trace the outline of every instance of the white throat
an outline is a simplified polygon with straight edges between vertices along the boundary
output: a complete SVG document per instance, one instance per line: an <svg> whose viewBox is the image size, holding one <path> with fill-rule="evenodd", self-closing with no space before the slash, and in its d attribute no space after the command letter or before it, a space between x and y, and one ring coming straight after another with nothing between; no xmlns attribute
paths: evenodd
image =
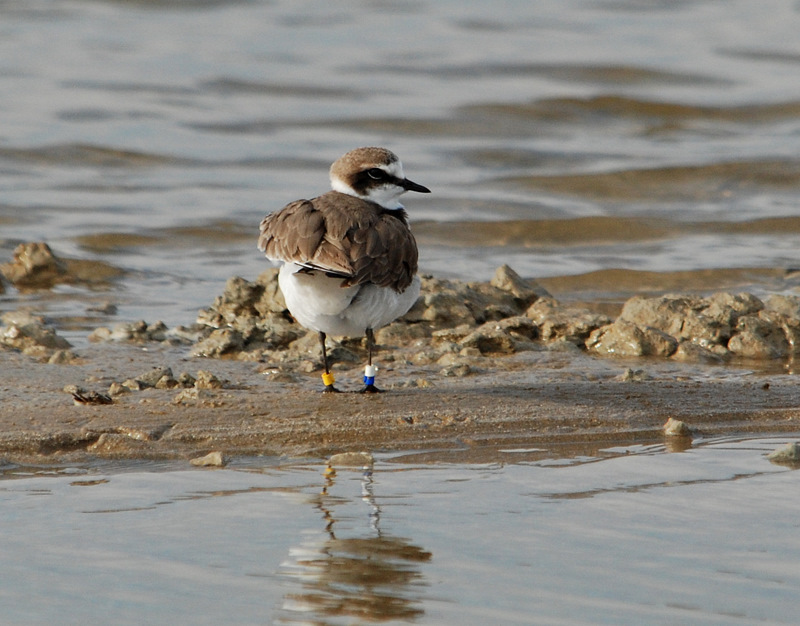
<svg viewBox="0 0 800 626"><path fill-rule="evenodd" d="M359 194L351 187L339 178L331 178L331 185L333 190L358 198L376 203L387 209L393 210L403 208L398 198L407 190L392 184L386 184L372 188L365 194Z"/></svg>

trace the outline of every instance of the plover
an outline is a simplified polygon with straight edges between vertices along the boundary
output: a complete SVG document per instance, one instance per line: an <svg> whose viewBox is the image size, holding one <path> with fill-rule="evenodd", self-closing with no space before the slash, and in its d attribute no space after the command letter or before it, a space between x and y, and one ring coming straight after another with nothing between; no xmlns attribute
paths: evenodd
<svg viewBox="0 0 800 626"><path fill-rule="evenodd" d="M279 275L279 284L290 312L301 325L319 333L324 369L322 377L326 392L337 392L329 366L325 343L326 335L354 337L366 336L368 353L363 392L381 391L375 386L375 369L372 359L375 343L373 331L404 315L414 304L420 292L420 280L417 275L418 253L416 242L409 228L406 212L398 198L407 191L430 193L430 189L406 179L400 159L388 149L374 147L362 147L348 152L333 163L330 169L331 191L310 200L298 200L267 216L261 222L258 246L270 260L283 262Z"/></svg>

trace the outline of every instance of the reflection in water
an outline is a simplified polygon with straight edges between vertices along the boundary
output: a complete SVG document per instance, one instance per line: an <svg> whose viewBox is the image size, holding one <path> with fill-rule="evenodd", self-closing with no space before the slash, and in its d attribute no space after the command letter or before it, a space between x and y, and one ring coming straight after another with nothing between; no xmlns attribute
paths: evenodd
<svg viewBox="0 0 800 626"><path fill-rule="evenodd" d="M367 521L360 530L358 523L337 529L353 519L344 512L337 517L336 509L344 509L353 503L348 499L331 496L330 491L335 485L335 472L329 469L325 476L325 487L311 501L322 514L327 538L322 542L310 541L292 550L292 560L283 566L286 577L301 581L302 592L285 594L283 605L284 614L278 623L334 624L337 617L357 618L362 621L413 620L422 616L420 588L424 583L419 564L430 560L431 554L404 538L391 536L381 531L381 510L374 497L372 469L365 469L361 481L362 501L368 506ZM358 536L345 538L337 535L350 529Z"/></svg>

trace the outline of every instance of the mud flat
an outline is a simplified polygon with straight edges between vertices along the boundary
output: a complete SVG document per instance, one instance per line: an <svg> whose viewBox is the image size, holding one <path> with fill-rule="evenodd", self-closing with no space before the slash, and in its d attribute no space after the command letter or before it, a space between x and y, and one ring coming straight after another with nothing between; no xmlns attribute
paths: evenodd
<svg viewBox="0 0 800 626"><path fill-rule="evenodd" d="M285 311L273 269L252 281L231 277L223 293L188 326L169 329L154 320L93 329L88 347L77 351L33 313L5 312L0 319L0 458L10 463L73 463L98 458L192 458L217 450L227 456L266 455L321 456L355 450L435 450L473 460L488 459L500 448L582 448L588 451L621 443L666 441L675 448L690 446L692 437L774 432L789 433L800 430L800 389L790 371L800 347L800 299L786 295L760 299L750 294L672 295L630 298L614 319L600 312L559 303L538 285L503 266L489 283L466 283L425 277L419 302L406 317L375 334L380 347L378 383L387 393L359 395L364 352L361 340L344 340L332 349L339 394L322 394L317 337L299 327ZM663 426L671 418L687 424L680 436L665 434Z"/></svg>

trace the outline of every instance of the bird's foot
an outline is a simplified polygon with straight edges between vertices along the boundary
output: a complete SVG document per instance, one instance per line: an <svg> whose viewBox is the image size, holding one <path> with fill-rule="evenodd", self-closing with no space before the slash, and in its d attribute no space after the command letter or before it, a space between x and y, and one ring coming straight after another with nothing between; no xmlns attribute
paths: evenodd
<svg viewBox="0 0 800 626"><path fill-rule="evenodd" d="M322 375L322 379L325 386L323 393L338 393L341 391L334 386L335 381L334 377L331 373L326 371Z"/></svg>
<svg viewBox="0 0 800 626"><path fill-rule="evenodd" d="M367 383L364 388L360 390L360 393L382 393L384 390L378 388L372 383Z"/></svg>

